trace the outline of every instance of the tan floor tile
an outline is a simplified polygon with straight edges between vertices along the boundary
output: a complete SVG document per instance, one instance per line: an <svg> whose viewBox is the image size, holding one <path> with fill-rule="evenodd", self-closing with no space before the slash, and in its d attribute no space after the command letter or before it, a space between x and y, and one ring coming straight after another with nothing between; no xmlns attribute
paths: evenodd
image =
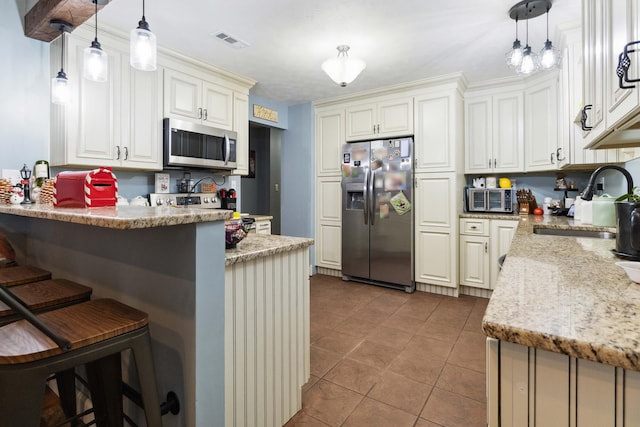
<svg viewBox="0 0 640 427"><path fill-rule="evenodd" d="M334 329L327 328L322 326L318 326L315 322L312 322L310 326L310 343L313 344L319 339L331 332Z"/></svg>
<svg viewBox="0 0 640 427"><path fill-rule="evenodd" d="M405 411L418 416L432 389L432 386L415 381L390 371L388 371L383 374L375 385L368 394L369 397Z"/></svg>
<svg viewBox="0 0 640 427"><path fill-rule="evenodd" d="M382 372L381 370L369 365L349 359L344 359L328 372L323 378L327 380L361 394L366 395L378 380Z"/></svg>
<svg viewBox="0 0 640 427"><path fill-rule="evenodd" d="M341 355L319 348L314 345L311 345L310 354L310 373L317 377L321 377L340 361L343 357Z"/></svg>
<svg viewBox="0 0 640 427"><path fill-rule="evenodd" d="M482 320L484 315L484 311L478 311L472 310L472 311L467 320L465 324L463 329L472 332L478 333L482 333Z"/></svg>
<svg viewBox="0 0 640 427"><path fill-rule="evenodd" d="M333 329L340 332L357 337L363 338L367 336L373 330L379 326L377 324L365 321L355 321L352 319L347 319L342 322L336 325Z"/></svg>
<svg viewBox="0 0 640 427"><path fill-rule="evenodd" d="M345 427L387 427L391 426L396 427L412 427L416 420L416 416L385 404L368 398L365 398L355 409L343 425Z"/></svg>
<svg viewBox="0 0 640 427"><path fill-rule="evenodd" d="M332 426L340 426L353 411L363 398L363 396L345 388L324 380L320 380L311 388L307 394L307 398L303 408L304 413Z"/></svg>
<svg viewBox="0 0 640 427"><path fill-rule="evenodd" d="M395 373L425 384L435 385L445 363L445 361L441 359L435 359L428 357L416 357L412 354L408 355L401 353L390 365L388 370Z"/></svg>
<svg viewBox="0 0 640 427"><path fill-rule="evenodd" d="M325 423L304 413L304 411L299 411L296 415L289 420L283 427L325 427L329 425Z"/></svg>
<svg viewBox="0 0 640 427"><path fill-rule="evenodd" d="M397 357L401 350L393 347L365 340L354 350L348 355L348 358L355 360L380 369L384 369Z"/></svg>
<svg viewBox="0 0 640 427"><path fill-rule="evenodd" d="M483 403L435 387L431 394L420 417L444 426L451 427L486 427L486 405Z"/></svg>
<svg viewBox="0 0 640 427"><path fill-rule="evenodd" d="M436 384L436 387L482 402L486 402L486 389L485 374L469 369L464 368L449 364L445 364L444 368Z"/></svg>
<svg viewBox="0 0 640 427"><path fill-rule="evenodd" d="M420 328L418 328L415 335L436 339L454 344L457 339L462 329L459 328L446 325L440 325L428 322L423 324Z"/></svg>
<svg viewBox="0 0 640 427"><path fill-rule="evenodd" d="M436 300L433 300L418 299L414 300L409 300L395 312L402 316L406 316L415 318L423 321L430 317L437 307L440 301Z"/></svg>
<svg viewBox="0 0 640 427"><path fill-rule="evenodd" d="M339 354L343 356L352 351L356 346L362 342L363 338L357 337L333 330L326 334L314 342L314 346Z"/></svg>
<svg viewBox="0 0 640 427"><path fill-rule="evenodd" d="M427 420L420 418L419 418L414 427L443 427L439 424L437 424Z"/></svg>
<svg viewBox="0 0 640 427"><path fill-rule="evenodd" d="M302 387L302 392L303 394L307 392L320 378L314 375L310 375L310 377L308 381Z"/></svg>
<svg viewBox="0 0 640 427"><path fill-rule="evenodd" d="M399 293L390 295L386 294L379 296L365 305L368 308L375 309L386 312L390 314L394 313L399 308L410 298L409 294L397 292Z"/></svg>
<svg viewBox="0 0 640 427"><path fill-rule="evenodd" d="M455 345L447 362L459 366L475 370L479 372L484 373L486 369L486 338L483 334L470 332L466 331L462 331L458 340Z"/></svg>
<svg viewBox="0 0 640 427"><path fill-rule="evenodd" d="M407 344L404 351L405 353L410 354L417 358L424 357L429 357L439 359L446 360L449 355L454 344L453 342L449 342L438 339L423 336L415 335Z"/></svg>
<svg viewBox="0 0 640 427"><path fill-rule="evenodd" d="M369 334L367 338L368 341L384 344L399 349L403 349L413 336L413 332L404 331L380 325Z"/></svg>
<svg viewBox="0 0 640 427"><path fill-rule="evenodd" d="M332 328L339 323L345 320L347 316L337 314L325 311L318 313L310 313L310 322L316 326L328 328Z"/></svg>
<svg viewBox="0 0 640 427"><path fill-rule="evenodd" d="M354 312L349 316L349 319L355 321L365 321L376 324L380 324L389 318L390 314L384 311L376 309L370 309L366 307L362 307Z"/></svg>
<svg viewBox="0 0 640 427"><path fill-rule="evenodd" d="M424 323L424 321L411 316L403 315L397 311L384 321L384 326L387 327L397 329L404 331L415 331L419 329Z"/></svg>
<svg viewBox="0 0 640 427"><path fill-rule="evenodd" d="M431 315L427 321L427 323L459 328L462 330L471 310L464 308L438 307Z"/></svg>

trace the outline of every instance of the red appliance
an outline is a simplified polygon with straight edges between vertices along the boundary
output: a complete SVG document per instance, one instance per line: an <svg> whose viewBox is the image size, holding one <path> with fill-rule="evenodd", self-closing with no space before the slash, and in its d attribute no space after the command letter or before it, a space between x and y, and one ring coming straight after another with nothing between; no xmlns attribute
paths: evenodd
<svg viewBox="0 0 640 427"><path fill-rule="evenodd" d="M111 169L112 168L103 167L91 171L63 172L57 173L54 183L54 207L96 207L115 206L117 202L117 180Z"/></svg>

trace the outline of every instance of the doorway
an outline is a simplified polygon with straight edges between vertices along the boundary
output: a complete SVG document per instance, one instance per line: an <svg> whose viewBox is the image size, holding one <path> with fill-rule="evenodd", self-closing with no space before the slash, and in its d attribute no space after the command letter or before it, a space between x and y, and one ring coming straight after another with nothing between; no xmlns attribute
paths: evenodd
<svg viewBox="0 0 640 427"><path fill-rule="evenodd" d="M273 217L271 222L272 234L280 234L281 227L280 196L281 162L281 130L249 122L249 151L250 175L241 177L241 192L240 192L242 211L252 214L269 215Z"/></svg>

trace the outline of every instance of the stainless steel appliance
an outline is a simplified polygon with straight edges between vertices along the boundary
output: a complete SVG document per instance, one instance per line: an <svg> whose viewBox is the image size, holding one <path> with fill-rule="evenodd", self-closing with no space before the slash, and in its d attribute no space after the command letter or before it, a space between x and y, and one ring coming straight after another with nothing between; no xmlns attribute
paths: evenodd
<svg viewBox="0 0 640 427"><path fill-rule="evenodd" d="M412 157L413 141L411 137L343 144L342 173L342 267L343 279L360 281L373 284L404 289L407 293L415 290L413 259L413 162Z"/></svg>
<svg viewBox="0 0 640 427"><path fill-rule="evenodd" d="M189 122L166 118L163 122L164 146L164 164L166 168L176 167L180 168L191 167L211 169L219 171L230 171L237 168L236 153L237 136L236 132L218 129L212 127Z"/></svg>
<svg viewBox="0 0 640 427"><path fill-rule="evenodd" d="M149 195L150 205L154 207L166 206L187 207L185 206L209 209L217 209L221 208L221 202L216 193L153 193Z"/></svg>
<svg viewBox="0 0 640 427"><path fill-rule="evenodd" d="M467 207L467 211L472 212L498 212L509 213L513 212L513 203L515 202L512 188L474 188L468 187L466 191Z"/></svg>

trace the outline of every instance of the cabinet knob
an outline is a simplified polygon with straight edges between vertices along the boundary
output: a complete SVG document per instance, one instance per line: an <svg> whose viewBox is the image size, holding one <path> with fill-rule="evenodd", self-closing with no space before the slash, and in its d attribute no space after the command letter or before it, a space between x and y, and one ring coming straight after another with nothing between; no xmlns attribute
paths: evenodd
<svg viewBox="0 0 640 427"><path fill-rule="evenodd" d="M204 109L203 112L203 119L206 120L207 120L208 114L207 109Z"/></svg>
<svg viewBox="0 0 640 427"><path fill-rule="evenodd" d="M470 228L474 230L477 229L477 226L470 226Z"/></svg>
<svg viewBox="0 0 640 427"><path fill-rule="evenodd" d="M202 119L203 110L202 108L198 108L198 118L201 119Z"/></svg>
<svg viewBox="0 0 640 427"><path fill-rule="evenodd" d="M128 147L124 147L124 151L125 155L124 156L124 160L128 160Z"/></svg>
<svg viewBox="0 0 640 427"><path fill-rule="evenodd" d="M494 164L494 168L498 167L497 166L497 160L495 157L493 162Z"/></svg>
<svg viewBox="0 0 640 427"><path fill-rule="evenodd" d="M561 157L561 152L563 149L562 147L558 147L556 151L556 160L559 162L563 161L567 158L565 157Z"/></svg>
<svg viewBox="0 0 640 427"><path fill-rule="evenodd" d="M116 160L120 160L121 152L120 146L116 146Z"/></svg>
<svg viewBox="0 0 640 427"><path fill-rule="evenodd" d="M488 251L488 244L489 243L485 242L484 247L485 253L489 252Z"/></svg>
<svg viewBox="0 0 640 427"><path fill-rule="evenodd" d="M555 153L550 153L550 163L553 164L555 163L554 158Z"/></svg>

